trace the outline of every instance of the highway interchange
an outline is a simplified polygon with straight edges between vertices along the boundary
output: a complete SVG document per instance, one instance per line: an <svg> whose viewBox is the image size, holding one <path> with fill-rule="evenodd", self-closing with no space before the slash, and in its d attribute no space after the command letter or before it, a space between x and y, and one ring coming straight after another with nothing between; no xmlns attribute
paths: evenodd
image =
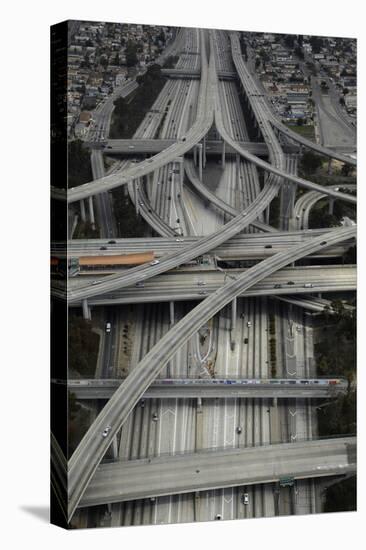
<svg viewBox="0 0 366 550"><path fill-rule="evenodd" d="M277 321L279 373L285 378L315 377L311 323L301 311L313 293L355 291L356 281L355 265L324 265L325 260L342 256L356 238L356 226L308 230L309 211L322 197L356 203L355 196L331 186L325 187L298 177L276 132L328 157L356 166L353 157L300 138L275 118L260 88L244 63L237 33L181 28L169 49L179 57L176 69L193 77L170 78L132 139L128 153L105 174L103 154L124 152L117 143L90 150L94 181L67 191L67 202L95 200L97 221L101 229L100 240L71 240L66 244L54 244L52 253L71 257L96 256L154 250L156 261L131 268L70 278L66 291L55 283L54 297L67 299L70 306L115 311L112 324L113 340L104 334L108 358L106 365L107 378L98 391L109 388L100 398L107 400L68 461L68 519L72 518L78 507L109 504L109 525L151 523L255 517L320 511L319 494L314 478L355 471L354 438L343 441L309 442L317 436L315 413L310 400L320 398L320 385L310 399L310 388L273 390L256 394L219 392L216 388L188 393L189 384L174 394L165 389L159 394L153 384L158 378L267 378L269 374L268 312L287 311ZM108 191L125 184L131 200L154 236L138 239L116 239L116 223ZM127 374L122 383L113 381L110 363L117 363L124 315L117 308L135 304L134 336ZM269 207L285 183L309 189L288 214L288 225L283 231L269 225ZM260 139L265 145L266 161L245 145L250 139L235 81L226 74L236 74ZM89 142L107 141L114 101L107 101L100 109ZM296 497L285 487L282 500L274 490L282 476L296 477ZM220 267L222 261L253 262L244 268ZM276 295L294 301L300 307L270 303ZM275 475L267 469L275 458L281 457L281 469ZM320 259L321 265L294 265L303 258ZM143 149L135 150L145 140L152 156L141 160ZM240 505L243 491L250 496L248 506ZM54 199L65 199L64 193L54 190ZM259 444L269 456L255 452ZM220 178L210 177L213 169L220 172ZM196 261L207 256L208 265ZM162 142L154 150L155 137ZM78 384L70 381L71 392ZM281 451L272 445L281 442ZM112 454L111 464L103 463ZM169 458L165 454L184 454Z"/></svg>

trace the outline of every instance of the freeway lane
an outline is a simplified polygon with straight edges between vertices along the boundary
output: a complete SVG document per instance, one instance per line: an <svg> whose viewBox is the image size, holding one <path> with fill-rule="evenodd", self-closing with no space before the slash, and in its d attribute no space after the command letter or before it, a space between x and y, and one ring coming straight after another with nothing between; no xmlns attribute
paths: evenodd
<svg viewBox="0 0 366 550"><path fill-rule="evenodd" d="M341 393L346 393L348 385L347 380L342 380L338 385L329 385L327 380L318 379L316 384L312 381L306 384L294 384L294 379L290 382L283 380L276 380L276 383L269 384L259 380L247 380L245 384L218 383L218 381L206 379L202 382L196 379L187 379L181 382L169 380L163 383L158 380L144 392L143 398L160 398L171 399L202 398L206 399L219 398L253 398L257 399L274 398L282 399L295 398L315 399L320 398L335 398ZM72 380L68 379L67 384L68 390L74 394L77 399L110 399L124 380L118 379L108 379L98 380L94 379Z"/></svg>
<svg viewBox="0 0 366 550"><path fill-rule="evenodd" d="M176 252L182 250L185 246L193 244L204 237L184 236L178 242L176 237L172 238L148 237L143 239L139 238L116 238L114 244L110 245L106 239L80 239L67 241L67 252L65 243L52 243L52 256L65 257L68 253L68 257L95 256L118 254L139 253L149 251L154 251L157 258L164 256L164 254ZM306 239L326 233L328 229L322 229L291 231L278 231L274 233L254 233L235 236L216 248L209 252L219 259L263 259L296 244L303 243ZM335 247L328 247L315 255L321 257L331 257L344 255L346 242ZM109 251L100 251L101 246L106 246Z"/></svg>
<svg viewBox="0 0 366 550"><path fill-rule="evenodd" d="M205 136L211 127L213 120L212 94L208 88L208 73L206 49L204 35L202 29L200 33L201 49L201 80L197 108L197 119L184 138L178 141L160 153L152 157L129 168L122 173L114 174L100 179L68 190L66 195L64 190L52 189L52 198L64 200L66 197L68 202L73 202L92 195L118 187L131 181L136 178L141 177L161 168L165 165L186 153Z"/></svg>
<svg viewBox="0 0 366 550"><path fill-rule="evenodd" d="M229 280L240 276L247 270L243 269L217 270L203 269L182 269L177 271L172 271L149 280L142 286L117 290L112 293L95 297L88 300L89 306L113 305L133 303L160 302L194 300L201 300L216 291ZM357 283L357 271L355 265L347 265L343 266L312 266L288 268L279 271L264 279L250 289L240 293L239 297L303 294L310 293L355 291ZM54 295L64 296L64 288L52 287ZM79 284L80 278L74 278L69 281L71 288L75 287ZM99 275L95 275L88 281L91 286L93 281L98 280ZM82 303L74 302L71 306L79 307Z"/></svg>
<svg viewBox="0 0 366 550"><path fill-rule="evenodd" d="M211 203L232 217L236 217L239 213L237 210L221 199L209 190L198 178L195 170L193 161L186 159L184 164L186 173L191 183L198 193L206 199ZM262 231L269 232L276 232L278 231L274 228L257 220L251 224Z"/></svg>
<svg viewBox="0 0 366 550"><path fill-rule="evenodd" d="M356 237L356 227L335 229L324 236L314 238L303 244L276 255L258 264L237 279L226 284L213 294L204 300L180 321L173 326L145 356L136 366L103 409L90 427L69 461L68 479L69 485L68 517L71 518L98 465L109 447L114 437L126 420L133 408L166 364L189 338L193 336L199 328L239 294L272 273L301 258L314 252L326 244L330 245L340 241ZM101 435L106 426L112 427L109 433L104 439Z"/></svg>
<svg viewBox="0 0 366 550"><path fill-rule="evenodd" d="M280 167L266 162L245 150L236 142L232 139L226 130L223 122L221 110L218 99L218 94L216 91L215 114L215 120L218 130L225 141L243 157L249 161L271 173L304 187L330 195L348 202L355 203L357 202L355 197L322 186L289 173L284 170L284 166ZM269 139L274 143L273 132L269 132L268 125L272 126L272 120L269 120L271 115L267 105L255 84L249 72L246 68L240 53L240 46L236 35L231 35L233 59L241 81L248 96L250 102L258 120L260 129L264 136L265 140ZM342 157L344 162L354 165L355 163L354 159L337 154L332 152L332 156ZM268 141L267 143L269 150L272 142Z"/></svg>
<svg viewBox="0 0 366 550"><path fill-rule="evenodd" d="M99 466L79 505L82 507L171 494L183 493L258 483L279 482L281 478L290 477L301 479L354 473L356 469L356 437L351 437L280 444L251 448L199 453L177 456L115 462Z"/></svg>
<svg viewBox="0 0 366 550"><path fill-rule="evenodd" d="M261 192L247 210L243 212L217 231L206 237L198 241L193 245L186 247L180 252L166 255L159 263L153 265L149 264L145 264L129 269L126 273L108 276L104 278L101 282L93 286L87 284L83 287L68 292L68 302L72 302L109 292L124 287L130 286L176 267L202 255L226 241L242 230L258 217L265 207L274 197L277 191L277 187L270 184L266 184Z"/></svg>

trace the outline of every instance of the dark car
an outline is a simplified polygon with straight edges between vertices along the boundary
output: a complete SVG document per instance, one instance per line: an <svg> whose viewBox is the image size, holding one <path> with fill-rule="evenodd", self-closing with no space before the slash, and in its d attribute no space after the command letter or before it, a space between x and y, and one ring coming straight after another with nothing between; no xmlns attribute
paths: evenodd
<svg viewBox="0 0 366 550"><path fill-rule="evenodd" d="M272 245L268 244L267 245L266 244L264 248L267 249L271 249L272 247Z"/></svg>
<svg viewBox="0 0 366 550"><path fill-rule="evenodd" d="M101 248L100 246L100 250L107 250L107 247L106 246L102 246Z"/></svg>
<svg viewBox="0 0 366 550"><path fill-rule="evenodd" d="M295 285L295 282L291 281L287 281L289 282L286 284L291 285Z"/></svg>
<svg viewBox="0 0 366 550"><path fill-rule="evenodd" d="M320 244L321 246L322 244L322 246L327 244L327 242L326 241L322 241Z"/></svg>
<svg viewBox="0 0 366 550"><path fill-rule="evenodd" d="M112 240L108 241L108 244L116 244L116 241L115 240Z"/></svg>

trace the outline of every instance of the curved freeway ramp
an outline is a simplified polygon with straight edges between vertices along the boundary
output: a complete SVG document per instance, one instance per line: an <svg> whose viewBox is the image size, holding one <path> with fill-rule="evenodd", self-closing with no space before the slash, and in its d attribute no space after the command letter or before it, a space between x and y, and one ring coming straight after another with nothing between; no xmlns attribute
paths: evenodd
<svg viewBox="0 0 366 550"><path fill-rule="evenodd" d="M185 171L190 182L194 188L200 195L225 213L232 217L236 217L239 213L237 210L214 194L199 180L192 159L185 159L184 163ZM277 229L274 228L257 220L251 224L262 232L277 232Z"/></svg>
<svg viewBox="0 0 366 550"><path fill-rule="evenodd" d="M272 127L272 121L269 120L272 115L268 115L268 107L246 68L240 52L240 45L236 36L231 35L233 60L241 82L245 89L254 112L259 123L259 127L268 146L270 154L271 163L266 162L242 148L239 144L232 139L226 130L224 125L217 90L215 93L215 121L219 132L225 141L227 143L239 153L242 157L269 172L279 177L287 180L309 189L321 192L347 202L356 203L357 201L355 197L339 192L304 179L289 173L284 170L284 164L281 165L279 161L280 152L278 150L277 139L274 135ZM344 162L354 165L353 159L346 157Z"/></svg>

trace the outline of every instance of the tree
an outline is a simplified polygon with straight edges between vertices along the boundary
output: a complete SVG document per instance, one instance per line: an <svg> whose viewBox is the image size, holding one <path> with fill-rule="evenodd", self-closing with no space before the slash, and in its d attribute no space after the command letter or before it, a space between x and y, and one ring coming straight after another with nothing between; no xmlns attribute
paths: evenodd
<svg viewBox="0 0 366 550"><path fill-rule="evenodd" d="M301 157L300 166L304 174L313 174L317 169L321 167L322 163L322 160L320 156L316 154L311 151L305 151Z"/></svg>
<svg viewBox="0 0 366 550"><path fill-rule="evenodd" d="M136 65L138 61L137 54L136 56L137 49L137 45L133 42L128 40L125 52L126 58L126 64L128 67L132 67Z"/></svg>
<svg viewBox="0 0 366 550"><path fill-rule="evenodd" d="M341 174L346 177L349 176L353 169L351 165L344 163L341 170Z"/></svg>
<svg viewBox="0 0 366 550"><path fill-rule="evenodd" d="M324 44L323 39L320 37L315 36L311 36L309 42L310 40L310 45L311 43L313 53L320 53L320 51Z"/></svg>
<svg viewBox="0 0 366 550"><path fill-rule="evenodd" d="M260 63L261 63L259 58L257 57L255 61L255 68L258 69L260 65Z"/></svg>
<svg viewBox="0 0 366 550"><path fill-rule="evenodd" d="M305 123L304 122L303 118L298 118L297 121L297 126L301 126Z"/></svg>
<svg viewBox="0 0 366 550"><path fill-rule="evenodd" d="M292 49L294 46L294 42L295 36L293 35L285 35L284 40L284 42L287 47Z"/></svg>
<svg viewBox="0 0 366 550"><path fill-rule="evenodd" d="M76 140L68 143L68 186L69 188L81 185L92 180L92 174L90 160L90 153L88 149L84 147L82 140Z"/></svg>

